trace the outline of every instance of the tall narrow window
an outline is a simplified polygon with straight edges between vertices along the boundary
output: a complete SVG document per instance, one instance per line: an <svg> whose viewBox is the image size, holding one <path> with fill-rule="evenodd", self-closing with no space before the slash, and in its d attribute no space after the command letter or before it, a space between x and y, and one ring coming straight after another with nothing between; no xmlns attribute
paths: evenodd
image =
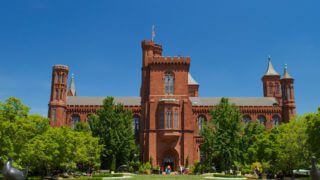
<svg viewBox="0 0 320 180"><path fill-rule="evenodd" d="M171 112L169 109L166 113L166 126L168 129L172 128L172 121L171 116Z"/></svg>
<svg viewBox="0 0 320 180"><path fill-rule="evenodd" d="M61 77L61 82L63 85L64 78L64 74L62 74Z"/></svg>
<svg viewBox="0 0 320 180"><path fill-rule="evenodd" d="M270 82L269 87L269 94L272 94L273 93L272 84Z"/></svg>
<svg viewBox="0 0 320 180"><path fill-rule="evenodd" d="M57 72L57 82L55 83L59 83L59 74Z"/></svg>
<svg viewBox="0 0 320 180"><path fill-rule="evenodd" d="M284 91L285 99L287 99L287 89L288 88L284 87Z"/></svg>
<svg viewBox="0 0 320 180"><path fill-rule="evenodd" d="M279 116L275 115L277 116L273 116L273 127L278 127L279 125L279 118L280 120Z"/></svg>
<svg viewBox="0 0 320 180"><path fill-rule="evenodd" d="M72 129L74 129L77 122L79 122L80 119L78 115L73 115L72 118Z"/></svg>
<svg viewBox="0 0 320 180"><path fill-rule="evenodd" d="M251 120L250 116L246 115L244 116L243 117L243 124L244 128L249 125L249 124Z"/></svg>
<svg viewBox="0 0 320 180"><path fill-rule="evenodd" d="M56 89L55 94L55 99L58 100L58 89Z"/></svg>
<svg viewBox="0 0 320 180"><path fill-rule="evenodd" d="M199 116L198 119L198 125L199 135L200 133L200 132L203 128L203 124L206 124L206 118L203 116Z"/></svg>
<svg viewBox="0 0 320 180"><path fill-rule="evenodd" d="M164 113L162 110L160 113L160 129L164 129Z"/></svg>
<svg viewBox="0 0 320 180"><path fill-rule="evenodd" d="M60 101L62 98L63 90L61 90L60 95Z"/></svg>
<svg viewBox="0 0 320 180"><path fill-rule="evenodd" d="M139 133L139 125L140 117L138 116L134 116L133 121L133 130L136 137Z"/></svg>
<svg viewBox="0 0 320 180"><path fill-rule="evenodd" d="M279 94L280 93L279 89L279 85L277 83L276 86L276 94Z"/></svg>
<svg viewBox="0 0 320 180"><path fill-rule="evenodd" d="M292 99L291 93L291 89L289 85L288 89L289 95L289 99Z"/></svg>
<svg viewBox="0 0 320 180"><path fill-rule="evenodd" d="M258 117L259 122L261 125L265 125L266 121L265 117L261 115L259 116Z"/></svg>
<svg viewBox="0 0 320 180"><path fill-rule="evenodd" d="M56 112L55 108L53 111L52 120L52 122L55 122Z"/></svg>
<svg viewBox="0 0 320 180"><path fill-rule="evenodd" d="M173 94L173 74L169 72L165 75L165 94Z"/></svg>
<svg viewBox="0 0 320 180"><path fill-rule="evenodd" d="M177 130L178 126L178 121L179 123L178 118L179 118L178 114L178 110L175 110L174 115L174 128L176 128Z"/></svg>

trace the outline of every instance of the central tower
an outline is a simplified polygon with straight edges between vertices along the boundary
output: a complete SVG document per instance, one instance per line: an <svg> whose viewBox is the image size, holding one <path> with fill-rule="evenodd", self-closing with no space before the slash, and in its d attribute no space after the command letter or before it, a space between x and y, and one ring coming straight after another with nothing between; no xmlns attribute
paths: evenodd
<svg viewBox="0 0 320 180"><path fill-rule="evenodd" d="M154 165L161 165L159 166L170 165L175 168L184 163L184 159L189 155L189 160L193 160L193 137L195 122L189 122L185 121L186 117L192 116L192 105L189 99L188 78L190 63L190 57L162 57L162 46L154 43L153 41L142 41L143 58L142 65L142 83L140 91L141 101L141 118L143 122L141 124L140 143L143 156L142 158L144 162L148 161L152 157Z"/></svg>

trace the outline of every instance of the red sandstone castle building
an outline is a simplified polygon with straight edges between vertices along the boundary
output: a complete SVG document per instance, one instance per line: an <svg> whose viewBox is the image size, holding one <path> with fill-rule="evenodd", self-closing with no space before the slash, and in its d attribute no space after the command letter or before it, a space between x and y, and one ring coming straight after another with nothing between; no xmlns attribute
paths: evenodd
<svg viewBox="0 0 320 180"><path fill-rule="evenodd" d="M114 97L115 103L122 103L126 109L130 110L134 113L133 124L133 128L135 132L135 136L141 147L141 160L148 161L152 156L154 165L170 165L176 168L180 165L184 165L187 157L191 165L194 160L200 161L201 155L199 147L201 140L199 133L203 124L210 120L209 111L220 101L221 97L199 97L199 84L194 80L189 72L190 62L190 57L166 57L162 56L162 46L147 40L142 42L142 82L140 92L140 97ZM294 79L289 75L286 66L282 77L275 71L269 58L267 70L262 79L264 97L233 97L229 98L230 102L235 103L242 113L244 125L252 121L258 121L266 126L267 129L289 121L290 117L295 116L295 110L294 89L293 85ZM102 107L102 102L105 97L87 96L76 96L75 82L72 76L68 90L67 90L69 67L62 65L53 65L51 92L48 115L51 120L51 126L57 126L66 125L74 127L75 123L81 121L86 122L89 114Z"/></svg>

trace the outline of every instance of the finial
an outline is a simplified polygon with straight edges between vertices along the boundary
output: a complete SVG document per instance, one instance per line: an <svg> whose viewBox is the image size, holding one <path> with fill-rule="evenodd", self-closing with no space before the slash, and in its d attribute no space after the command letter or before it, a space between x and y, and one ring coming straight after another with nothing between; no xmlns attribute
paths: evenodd
<svg viewBox="0 0 320 180"><path fill-rule="evenodd" d="M271 60L271 56L269 54L268 56L268 60L270 61Z"/></svg>
<svg viewBox="0 0 320 180"><path fill-rule="evenodd" d="M72 73L72 79L74 79L74 73Z"/></svg>
<svg viewBox="0 0 320 180"><path fill-rule="evenodd" d="M283 65L285 66L285 69L287 69L287 64Z"/></svg>

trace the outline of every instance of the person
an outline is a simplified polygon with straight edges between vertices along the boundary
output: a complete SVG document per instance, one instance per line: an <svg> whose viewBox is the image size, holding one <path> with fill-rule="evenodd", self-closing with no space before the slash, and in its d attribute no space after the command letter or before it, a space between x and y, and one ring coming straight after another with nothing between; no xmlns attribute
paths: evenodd
<svg viewBox="0 0 320 180"><path fill-rule="evenodd" d="M171 172L171 168L169 164L168 169L168 174L172 173Z"/></svg>
<svg viewBox="0 0 320 180"><path fill-rule="evenodd" d="M163 172L163 166L161 166L160 169L160 174L164 173Z"/></svg>
<svg viewBox="0 0 320 180"><path fill-rule="evenodd" d="M186 169L186 174L189 174L189 168Z"/></svg>
<svg viewBox="0 0 320 180"><path fill-rule="evenodd" d="M180 165L180 174L184 173L183 172L183 167L184 166Z"/></svg>
<svg viewBox="0 0 320 180"><path fill-rule="evenodd" d="M165 169L165 174L169 173L168 172L167 165Z"/></svg>

